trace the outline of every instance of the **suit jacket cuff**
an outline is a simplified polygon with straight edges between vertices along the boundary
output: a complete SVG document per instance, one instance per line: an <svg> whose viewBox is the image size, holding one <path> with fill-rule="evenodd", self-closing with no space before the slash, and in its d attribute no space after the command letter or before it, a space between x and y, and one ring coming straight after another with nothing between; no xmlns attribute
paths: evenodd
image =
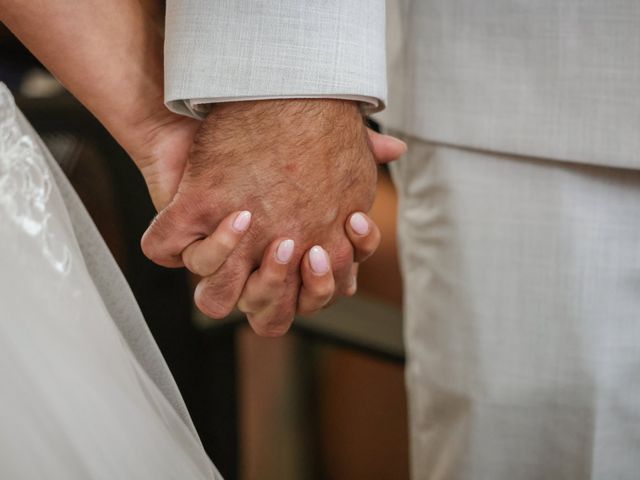
<svg viewBox="0 0 640 480"><path fill-rule="evenodd" d="M277 0L266 2L255 0L167 0L165 59L165 100L168 107L175 112L198 117L203 114L201 105L218 102L278 98L340 98L360 101L371 112L383 109L386 100L385 25L384 0L341 0L322 2L298 0Z"/></svg>

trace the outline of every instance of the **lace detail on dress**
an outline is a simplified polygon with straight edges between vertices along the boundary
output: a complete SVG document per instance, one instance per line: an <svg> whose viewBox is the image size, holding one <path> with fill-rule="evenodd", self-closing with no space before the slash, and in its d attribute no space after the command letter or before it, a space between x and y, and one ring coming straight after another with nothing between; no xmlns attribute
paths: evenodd
<svg viewBox="0 0 640 480"><path fill-rule="evenodd" d="M0 82L0 212L4 211L10 220L30 236L41 242L43 255L56 271L66 275L70 270L71 256L69 249L50 232L48 225L51 215L47 207L52 187L52 180L44 157L39 147L33 139L22 131L18 123L14 99L6 86Z"/></svg>

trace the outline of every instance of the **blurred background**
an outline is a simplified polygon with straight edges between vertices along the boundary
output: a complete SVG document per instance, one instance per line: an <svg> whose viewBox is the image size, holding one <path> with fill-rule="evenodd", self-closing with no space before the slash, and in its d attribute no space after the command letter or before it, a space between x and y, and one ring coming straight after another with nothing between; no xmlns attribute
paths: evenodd
<svg viewBox="0 0 640 480"><path fill-rule="evenodd" d="M197 279L191 278L184 269L171 270L155 266L142 255L138 241L155 213L141 177L132 162L95 119L40 65L0 23L0 79L13 91L17 102L68 175L124 273L181 390L207 452L228 480L408 479L407 414L403 372L404 356L401 319L401 281L397 262L395 238L396 196L387 170L380 170L378 196L371 215L384 234L379 252L361 267L358 296L341 302L314 318L297 318L291 332L283 338L267 339L255 336L240 313L221 321L212 321L199 314L192 302L192 291ZM148 2L149 12L162 23L162 3Z"/></svg>

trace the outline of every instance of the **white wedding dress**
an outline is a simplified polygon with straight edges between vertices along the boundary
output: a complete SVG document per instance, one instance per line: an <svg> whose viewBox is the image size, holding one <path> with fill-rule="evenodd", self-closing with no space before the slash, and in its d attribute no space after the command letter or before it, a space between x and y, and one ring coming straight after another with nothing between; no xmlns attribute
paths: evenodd
<svg viewBox="0 0 640 480"><path fill-rule="evenodd" d="M18 111L7 88L0 82L0 479L213 479L221 478L205 453L174 382L150 334L130 290L94 226L68 182L40 139Z"/></svg>

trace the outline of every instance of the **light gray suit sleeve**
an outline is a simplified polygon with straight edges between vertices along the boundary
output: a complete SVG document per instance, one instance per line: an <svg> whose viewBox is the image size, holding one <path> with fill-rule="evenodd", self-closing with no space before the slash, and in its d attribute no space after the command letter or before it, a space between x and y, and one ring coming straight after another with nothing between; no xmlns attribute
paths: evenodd
<svg viewBox="0 0 640 480"><path fill-rule="evenodd" d="M167 0L166 17L165 64L165 100L169 108L175 112L195 116L202 112L198 105L217 102L274 98L344 98L362 101L370 110L382 109L386 100L385 17L384 0L334 0L326 1L304 0Z"/></svg>

